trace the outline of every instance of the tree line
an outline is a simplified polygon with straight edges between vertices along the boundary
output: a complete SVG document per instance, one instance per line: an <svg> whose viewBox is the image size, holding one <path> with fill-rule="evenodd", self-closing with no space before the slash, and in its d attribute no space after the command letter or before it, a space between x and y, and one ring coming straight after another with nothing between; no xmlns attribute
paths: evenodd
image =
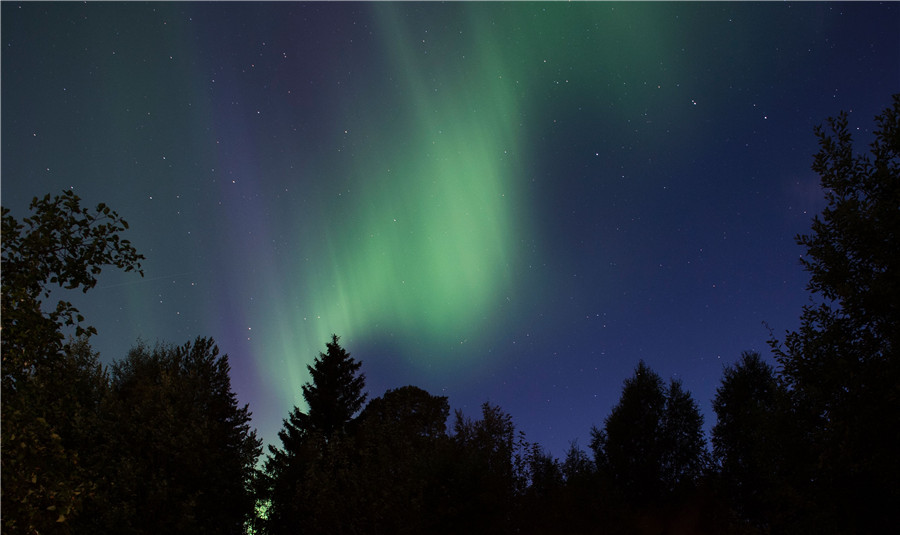
<svg viewBox="0 0 900 535"><path fill-rule="evenodd" d="M128 224L106 205L85 209L73 192L33 199L30 215L20 221L2 209L2 486L2 533L291 533L379 534L384 533L886 533L900 524L900 460L900 362L896 353L900 305L898 235L900 228L900 94L877 118L869 154L855 154L846 113L833 118L815 132L821 148L812 163L825 191L827 206L812 222L811 233L795 238L807 253L800 260L810 275L810 303L802 309L800 328L769 340L775 367L758 353L747 352L725 370L712 404L716 418L708 443L697 403L679 380L665 381L641 360L624 383L619 401L592 434L586 451L573 442L562 459L553 457L515 428L513 416L486 402L475 420L456 410L451 419L449 400L413 386L399 387L368 401L362 365L333 337L309 367L310 381L301 388L306 407L293 407L265 457L246 405L241 406L231 388L228 359L208 337L177 345L138 343L123 359L105 368L90 345L91 329L70 302L45 303L54 288L90 290L105 267L141 272L142 257L122 235Z"/></svg>

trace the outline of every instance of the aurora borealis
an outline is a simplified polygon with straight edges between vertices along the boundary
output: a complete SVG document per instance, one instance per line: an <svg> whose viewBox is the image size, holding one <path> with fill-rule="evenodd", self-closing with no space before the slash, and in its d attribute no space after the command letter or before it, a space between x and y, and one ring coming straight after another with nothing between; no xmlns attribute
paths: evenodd
<svg viewBox="0 0 900 535"><path fill-rule="evenodd" d="M234 387L265 439L271 441L308 377L306 368L334 331L364 367L370 398L409 383L449 397L451 406L470 412L486 399L510 412L526 435L560 455L573 438L585 447L591 424L601 424L639 358L665 377L680 376L706 413L723 368L747 349L766 353L767 323L777 334L795 326L807 294L793 235L805 231L824 201L810 166L816 148L812 127L847 109L863 143L872 119L900 87L900 9L896 4L542 3L2 3L2 203L20 216L31 197L72 187L87 204L108 203L130 222L129 237L146 257L145 278L105 271L96 290L72 299L99 332L93 343L105 361L121 358L138 339L182 343L199 335L211 335L232 361Z"/></svg>

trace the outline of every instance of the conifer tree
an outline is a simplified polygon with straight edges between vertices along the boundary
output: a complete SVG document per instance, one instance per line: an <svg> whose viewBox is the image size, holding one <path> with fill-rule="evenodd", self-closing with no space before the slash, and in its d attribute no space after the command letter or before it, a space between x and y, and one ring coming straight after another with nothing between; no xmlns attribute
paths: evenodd
<svg viewBox="0 0 900 535"><path fill-rule="evenodd" d="M315 360L314 365L307 367L313 382L305 384L302 388L303 396L309 409L307 424L311 431L320 432L327 439L333 435L346 433L348 425L365 403L366 395L363 391L365 383L365 375L358 372L362 363L354 360L346 350L339 345L339 337L333 334L331 343L326 344L327 352L321 353Z"/></svg>
<svg viewBox="0 0 900 535"><path fill-rule="evenodd" d="M346 473L342 458L352 422L365 402L365 375L359 372L362 363L355 360L339 343L339 336L333 335L325 353L320 353L312 365L307 366L312 381L302 386L302 393L308 407L307 413L294 406L278 436L282 443L281 449L270 444L268 458L258 485L261 505L266 511L260 522L264 531L271 534L294 533L302 527L309 532L316 532L316 524L310 522L314 515L325 517L328 513L322 508L323 501L328 499L329 489L337 488L340 482L332 475L336 472ZM334 512L335 500L330 500L329 511ZM315 481L321 481L329 487L316 486Z"/></svg>

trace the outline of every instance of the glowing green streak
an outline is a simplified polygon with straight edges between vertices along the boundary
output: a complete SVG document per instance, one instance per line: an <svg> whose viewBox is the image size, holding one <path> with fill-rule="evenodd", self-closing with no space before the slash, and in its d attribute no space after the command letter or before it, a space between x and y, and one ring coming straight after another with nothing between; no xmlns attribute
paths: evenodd
<svg viewBox="0 0 900 535"><path fill-rule="evenodd" d="M350 183L314 199L321 210L314 236L306 229L298 229L298 248L308 255L293 268L304 285L289 285L275 302L285 302L277 328L282 338L277 354L300 357L304 362L288 363L283 374L287 395L298 401L299 385L307 379L303 364L321 349L332 333L340 334L349 347L369 337L388 336L438 348L438 355L407 355L414 363L430 368L433 373L462 368L460 359L484 357L478 350L452 351L463 340L476 344L490 334L489 327L497 324L507 297L523 287L523 281L513 279L510 268L519 258L520 235L529 232L520 184L535 130L524 111L536 113L552 80L571 76L580 90L576 97L590 107L602 105L592 91L610 86L610 73L627 71L626 61L653 63L663 54L664 40L650 41L645 36L659 34L657 18L651 12L614 6L570 8L529 4L506 9L474 4L461 8L447 8L448 20L433 20L435 31L429 36L418 22L405 23L408 10L388 5L376 6L378 34L385 36L385 77L391 80L359 102L344 103L343 122L352 129L346 136L350 176L336 176L334 170L321 170L317 180ZM588 38L586 49L571 47L566 38L595 31L596 43ZM629 59L622 59L621 45L628 44Z"/></svg>
<svg viewBox="0 0 900 535"><path fill-rule="evenodd" d="M357 189L332 205L332 221L340 224L329 228L320 260L333 269L323 277L309 277L306 339L315 347L333 331L351 339L378 334L388 334L448 344L478 337L499 300L512 284L508 277L508 264L515 255L513 232L517 225L512 211L515 200L516 103L507 81L497 77L499 66L487 47L482 55L466 61L471 70L467 80L453 75L435 75L416 49L407 45L413 40L401 25L387 18L383 34L394 36L391 57L404 79L400 82L409 99L409 107L386 133L386 139L375 140L361 150L364 154L355 179ZM473 81L479 86L471 90L466 84Z"/></svg>

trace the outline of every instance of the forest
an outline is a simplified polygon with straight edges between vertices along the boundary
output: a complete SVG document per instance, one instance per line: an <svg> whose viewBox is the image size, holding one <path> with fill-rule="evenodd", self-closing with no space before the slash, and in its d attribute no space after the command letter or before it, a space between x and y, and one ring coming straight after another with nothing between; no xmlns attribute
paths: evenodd
<svg viewBox="0 0 900 535"><path fill-rule="evenodd" d="M528 534L665 533L888 533L900 525L900 358L897 354L900 314L900 93L875 120L874 141L865 153L856 152L844 112L815 130L820 148L813 161L827 204L807 233L796 237L809 278L810 303L800 311L800 328L768 341L776 367L764 356L750 351L724 370L712 405L717 419L707 437L697 402L680 380L665 380L641 360L623 383L620 397L584 450L574 442L561 460L528 440L501 406L485 403L477 420L450 410L449 399L405 384L370 399L361 365L334 335L309 367L310 381L301 388L306 408L293 407L269 450L251 426L251 407L241 405L231 387L229 360L212 339L201 337L180 345L138 343L123 359L104 367L89 343L94 331L70 302L47 303L54 288L91 291L104 268L141 272L142 256L124 236L129 224L106 204L87 209L72 191L35 198L22 221L2 209L2 533L14 534L118 533L259 534L523 533Z"/></svg>

